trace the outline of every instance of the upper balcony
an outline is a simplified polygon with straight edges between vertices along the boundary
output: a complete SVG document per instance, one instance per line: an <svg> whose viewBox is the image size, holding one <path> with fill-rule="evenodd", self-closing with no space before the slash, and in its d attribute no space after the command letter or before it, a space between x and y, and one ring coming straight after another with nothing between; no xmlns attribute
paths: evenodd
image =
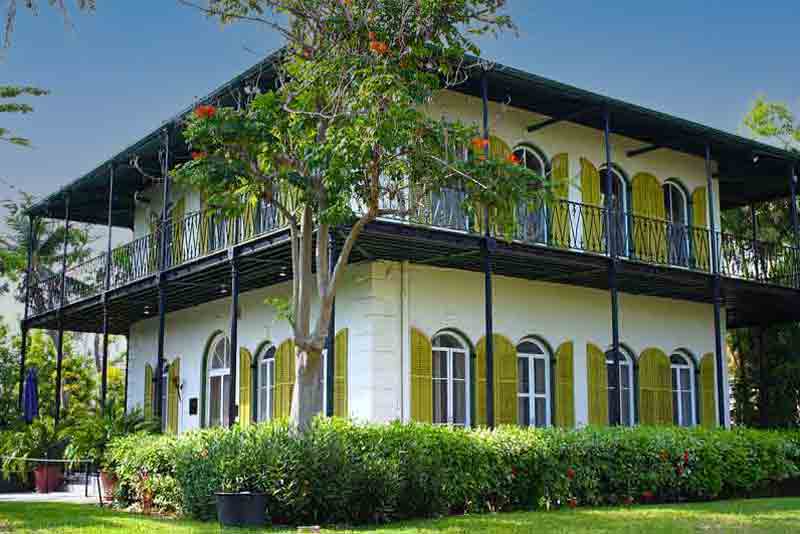
<svg viewBox="0 0 800 534"><path fill-rule="evenodd" d="M517 268L531 273L507 270L507 274L544 280L591 285L591 276L581 281L583 267L565 262L561 268L566 274L555 278L537 269L537 252L543 262L552 261L546 252L563 252L592 259L600 272L607 262L609 245L613 247L621 263L634 268L647 267L665 268L675 277L707 277L712 271L712 242L708 228L649 218L565 200L552 200L533 206L519 207L516 216L516 226L512 234L495 236L505 249L521 248L531 255L526 265ZM113 292L154 276L160 271L173 271L211 257L223 263L227 256L223 251L248 244L255 244L287 233L287 226L273 206L263 203L237 218L225 218L210 211L192 213L113 250L110 258L104 253L68 269L64 278L64 304L68 306L92 299L108 290ZM744 281L766 287L796 291L800 289L800 251L795 247L780 243L773 243L718 232L718 263L721 275L727 279ZM377 232L397 234L397 241L412 242L427 230L433 230L444 242L455 243L457 237L472 237L478 244L484 233L462 209L463 196L457 191L449 190L433 195L407 216L377 221L371 227ZM32 279L30 291L32 318L48 314L59 307L61 300L62 276L58 273L43 279ZM422 258L418 250L405 250L400 245L392 247L393 253L360 251L361 258L407 259L415 262L469 268L475 266L452 263L459 253L445 247ZM290 276L289 264L277 262L271 268L281 277ZM165 265L159 266L160 246L166 246ZM370 248L370 230L365 233L365 247ZM106 289L106 269L111 272ZM676 294L680 299L693 297ZM461 260L471 255L467 250ZM502 259L498 272L503 273Z"/></svg>

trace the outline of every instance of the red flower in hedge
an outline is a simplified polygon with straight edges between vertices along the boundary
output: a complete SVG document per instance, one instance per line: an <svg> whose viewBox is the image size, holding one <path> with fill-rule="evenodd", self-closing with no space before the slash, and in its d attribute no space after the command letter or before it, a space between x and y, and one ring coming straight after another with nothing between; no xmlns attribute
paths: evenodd
<svg viewBox="0 0 800 534"><path fill-rule="evenodd" d="M211 118L215 115L216 111L216 107L209 105L200 105L195 110L195 116L201 119L206 119Z"/></svg>
<svg viewBox="0 0 800 534"><path fill-rule="evenodd" d="M676 468L676 473L678 476L682 476L684 472L683 466L679 465Z"/></svg>
<svg viewBox="0 0 800 534"><path fill-rule="evenodd" d="M654 494L651 490L646 490L642 492L642 497L645 501L649 501L653 499L654 498Z"/></svg>
<svg viewBox="0 0 800 534"><path fill-rule="evenodd" d="M684 463L688 464L689 460L689 454L688 450L684 452Z"/></svg>
<svg viewBox="0 0 800 534"><path fill-rule="evenodd" d="M192 152L191 156L193 160L201 160L206 158L208 154L206 152L196 151Z"/></svg>
<svg viewBox="0 0 800 534"><path fill-rule="evenodd" d="M573 497L573 498L568 499L567 503L569 507L573 509L577 507L577 499Z"/></svg>
<svg viewBox="0 0 800 534"><path fill-rule="evenodd" d="M569 480L573 480L575 478L575 474L576 474L573 468L567 468L566 475Z"/></svg>
<svg viewBox="0 0 800 534"><path fill-rule="evenodd" d="M370 41L370 49L377 54L384 55L388 53L389 47L387 43L381 41L377 41L373 40L374 41Z"/></svg>
<svg viewBox="0 0 800 534"><path fill-rule="evenodd" d="M629 496L627 496L624 500L624 504L628 506L632 505L634 502L634 501L633 497Z"/></svg>

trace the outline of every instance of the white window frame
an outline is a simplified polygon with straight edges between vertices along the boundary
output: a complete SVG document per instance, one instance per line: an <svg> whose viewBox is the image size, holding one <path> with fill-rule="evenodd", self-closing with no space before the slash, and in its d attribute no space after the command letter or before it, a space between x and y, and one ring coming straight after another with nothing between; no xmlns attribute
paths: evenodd
<svg viewBox="0 0 800 534"><path fill-rule="evenodd" d="M629 392L629 406L630 422L622 421L622 414L620 410L620 425L631 427L635 425L635 399L634 368L634 361L624 348L620 347L619 352L622 361L620 361L620 375L618 378L619 387ZM611 349L605 354L606 366L606 374L609 366L613 367L615 363L609 353ZM627 373L629 386L626 388L622 388L622 373ZM607 385L607 397L612 389L611 385ZM611 414L610 407L609 407L609 418Z"/></svg>
<svg viewBox="0 0 800 534"><path fill-rule="evenodd" d="M630 232L629 216L628 193L627 182L621 172L613 166L611 166L612 179L619 183L622 201L622 211L621 218L624 224L623 233L623 251L616 251L618 255L628 257L630 252L629 248ZM608 167L604 165L600 168L599 172L601 183L600 191L602 198L602 207L606 209L606 196L603 192ZM612 184L612 192L613 190L613 182Z"/></svg>
<svg viewBox="0 0 800 534"><path fill-rule="evenodd" d="M678 422L678 426L687 427L695 426L697 424L696 403L696 394L694 369L688 357L680 352L675 352L670 357L670 361L671 375L673 370L676 370L677 384L673 381L671 376L671 388L673 395L677 392L678 398L677 406L672 407L677 410ZM685 424L683 411L682 394L686 392L686 389L682 389L681 370L687 370L689 375L689 385L691 418L690 424ZM680 357L684 362L683 364L677 364L671 361L673 357Z"/></svg>
<svg viewBox="0 0 800 534"><path fill-rule="evenodd" d="M536 427L536 416L535 403L536 399L545 399L545 427L551 426L551 399L550 357L547 350L537 341L533 339L527 338L518 343L518 347L525 343L531 343L537 346L543 352L540 354L530 354L517 351L517 359L528 359L528 375L529 393L520 393L517 386L518 398L527 398L529 407L529 420L527 426ZM535 360L542 360L545 378L545 391L543 394L539 393L535 393Z"/></svg>
<svg viewBox="0 0 800 534"><path fill-rule="evenodd" d="M445 335L451 337L461 344L462 348L438 347L433 344L432 351L432 359L436 352L446 352L446 376L437 378L436 376L432 376L432 388L437 382L446 381L447 385L446 392L446 421L434 422L437 424L444 424L462 426L454 421L454 406L453 402L454 394L454 383L462 380L465 384L465 420L463 426L469 427L471 423L470 410L471 405L470 392L470 368L469 351L465 342L458 336L450 332L443 332L434 336L434 342L441 336ZM464 379L455 379L453 375L454 367L454 359L456 355L464 356L465 374Z"/></svg>
<svg viewBox="0 0 800 534"><path fill-rule="evenodd" d="M225 408L225 394L224 389L225 385L224 378L226 376L230 377L231 373L231 366L235 364L231 355L230 342L226 336L220 334L211 345L211 349L207 363L207 389L208 393L206 401L206 410L208 426L210 427L212 419L211 412L211 400L213 393L211 385L212 383L212 377L220 377L220 411L219 416L220 426L224 426L226 422L224 418ZM215 355L219 343L223 343L227 352L228 368L212 368L213 359Z"/></svg>
<svg viewBox="0 0 800 534"><path fill-rule="evenodd" d="M666 192L669 191L669 194L664 194L665 199L668 199L669 205L669 209L665 209L665 215L669 224L676 224L680 225L684 228L683 249L683 257L688 265L690 254L689 230L690 226L689 221L689 204L687 196L682 187L673 179L667 179L662 187L662 191ZM677 191L683 203L683 207L684 221L674 221L672 215L672 193L673 189Z"/></svg>
<svg viewBox="0 0 800 534"><path fill-rule="evenodd" d="M168 429L169 405L169 364L164 363L161 379L161 397L160 401L161 405L161 427L162 433Z"/></svg>
<svg viewBox="0 0 800 534"><path fill-rule="evenodd" d="M274 412L274 393L276 381L275 370L275 349L271 344L262 350L258 358L258 363L256 371L256 406L257 422L263 422L270 421ZM262 368L265 368L266 383L261 380L262 372ZM266 407L262 405L262 392L266 393L265 394Z"/></svg>
<svg viewBox="0 0 800 534"><path fill-rule="evenodd" d="M519 162L527 168L527 158L532 155L538 162L542 172L542 178L547 178L547 166L546 162L537 149L528 144L521 144L512 149L512 154L519 156L518 152L522 152L522 157ZM522 236L523 241L530 241L538 243L547 243L549 234L548 220L548 215L549 207L546 203L542 203L541 209L543 214L543 222L542 227L543 237L542 241L530 240L526 236Z"/></svg>

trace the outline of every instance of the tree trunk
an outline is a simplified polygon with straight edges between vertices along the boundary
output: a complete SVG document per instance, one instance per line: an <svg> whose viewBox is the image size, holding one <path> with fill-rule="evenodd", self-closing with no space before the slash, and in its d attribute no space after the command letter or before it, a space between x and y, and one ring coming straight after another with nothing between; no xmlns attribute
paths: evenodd
<svg viewBox="0 0 800 534"><path fill-rule="evenodd" d="M321 351L304 351L298 348L296 358L296 375L292 396L290 417L291 421L302 433L310 428L314 417L323 411L323 377L324 379Z"/></svg>

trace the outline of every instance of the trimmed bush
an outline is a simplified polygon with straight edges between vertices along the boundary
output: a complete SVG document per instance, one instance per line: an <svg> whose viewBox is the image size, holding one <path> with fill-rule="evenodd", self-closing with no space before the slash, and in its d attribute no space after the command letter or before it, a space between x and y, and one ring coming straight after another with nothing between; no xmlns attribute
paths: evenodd
<svg viewBox="0 0 800 534"><path fill-rule="evenodd" d="M260 491L267 494L270 517L276 523L370 523L404 518L525 508L702 500L750 495L776 482L800 476L800 433L770 432L740 429L731 431L665 427L589 428L580 430L501 428L494 431L463 429L423 424L357 425L340 419L318 419L307 434L294 434L284 422L255 425L244 428L202 430L175 437L130 436L113 442L110 452L118 468L122 499L137 500L150 490L156 506L203 519L215 517L215 491Z"/></svg>

